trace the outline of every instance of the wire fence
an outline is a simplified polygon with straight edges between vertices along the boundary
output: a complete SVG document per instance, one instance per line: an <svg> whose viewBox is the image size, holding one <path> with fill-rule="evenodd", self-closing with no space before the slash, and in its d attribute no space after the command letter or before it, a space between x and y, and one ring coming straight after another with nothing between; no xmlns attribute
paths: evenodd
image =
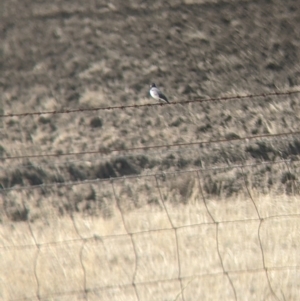
<svg viewBox="0 0 300 301"><path fill-rule="evenodd" d="M227 168L252 167L268 165L275 165L284 163L288 164L292 162L299 162L300 160L296 159L292 160L288 159L286 160L268 161L255 163L241 164L235 164L224 166L214 166L206 168L199 168L187 170L166 171L155 173L151 173L151 172L138 175L133 175L117 177L105 178L99 178L83 180L64 182L45 183L37 185L21 186L15 186L1 189L2 192L14 190L28 190L51 187L68 186L80 185L87 184L93 184L97 183L128 179L145 178L156 176L172 174L176 173L179 174L184 174L197 171L197 172L204 171L213 171L222 170Z"/></svg>
<svg viewBox="0 0 300 301"><path fill-rule="evenodd" d="M178 143L159 145L154 145L138 147L129 148L109 149L103 149L91 151L74 152L62 153L50 153L31 155L9 156L4 157L0 157L0 161L8 160L25 159L51 157L81 156L84 155L99 154L108 155L114 153L119 153L123 154L130 153L131 155L136 151L146 151L154 149L169 149L181 147L187 147L197 145L199 146L213 144L220 144L230 142L243 141L252 140L256 140L264 138L271 138L298 135L300 134L300 131L295 131L291 132L287 132L272 134L267 134L257 135L242 137L237 137L227 138L215 140L199 141L182 143Z"/></svg>
<svg viewBox="0 0 300 301"><path fill-rule="evenodd" d="M259 299L276 300L296 300L300 290L298 281L300 274L300 222L299 197L300 187L297 175L300 165L297 158L283 160L248 163L183 170L152 172L122 177L102 178L35 185L5 187L1 189L0 204L3 209L1 214L0 269L13 272L1 275L0 297L6 300L63 300L71 297L88 300L199 300L255 300ZM50 153L1 157L2 162L20 159L31 159L92 154L130 153L163 149L171 150L179 148L259 139L282 138L300 134L300 131L296 131L205 141L200 141L130 148L56 154ZM5 114L0 117L21 117L46 114L58 114L105 110L126 109L161 105L157 104L140 105L44 112L32 112L16 114ZM233 100L237 99L289 95L300 91L288 91L262 94L189 101L171 104L184 104L195 102ZM262 167L274 174L273 178L261 173ZM281 165L275 172L274 165Z"/></svg>
<svg viewBox="0 0 300 301"><path fill-rule="evenodd" d="M100 111L113 110L136 109L140 108L161 106L168 105L183 105L193 103L216 102L222 101L233 100L247 99L260 98L258 97L264 98L276 96L284 96L289 95L296 94L300 93L300 90L291 90L287 91L276 91L267 93L253 94L244 95L228 96L213 98L202 99L202 98L177 102L172 102L167 104L163 103L154 103L131 105L113 106L93 108L81 108L70 110L45 111L41 112L12 113L2 114L1 113L0 118L18 117L18 118L22 117L49 114L53 115L58 114L67 114L83 112Z"/></svg>
<svg viewBox="0 0 300 301"><path fill-rule="evenodd" d="M218 183L220 170L205 170L201 169L149 175L145 177L138 176L96 181L72 183L63 183L61 187L70 184L90 185L94 184L97 190L97 202L105 197L111 201L106 207L113 206L114 216L104 218L83 216L70 211L68 216L57 217L54 213L46 218L48 226L41 226L36 220L26 219L27 231L21 223L23 240L31 243L19 243L13 230L7 238L4 234L0 250L3 259L1 265L8 266L18 275L22 269L28 271L21 290L17 290L7 275L3 281L3 293L6 300L43 300L74 296L90 300L100 298L104 300L114 298L118 300L123 298L137 300L150 299L149 294L156 299L178 300L213 299L233 300L244 299L246 294L252 300L256 296L278 300L294 300L299 291L295 275L299 275L299 244L300 215L298 207L298 195L276 195L281 188L271 189L267 198L259 189L254 189L248 171L259 166L245 164L224 169L240 173L242 185L242 197L234 197L224 203L224 195L212 195L208 189L205 174L213 177L212 182ZM285 160L274 164L282 164L281 169L296 172L294 164L298 163ZM25 194L20 196L24 210L31 211L33 199L27 199ZM192 193L182 192L181 179L188 179L194 184L188 188ZM54 187L41 186L35 188L46 190ZM273 165L275 162L265 162L259 165ZM4 211L8 215L9 205L5 203L7 207ZM299 186L298 181L293 181L293 185ZM47 210L47 204L39 204ZM30 190L35 187L24 188ZM260 284L256 283L259 278Z"/></svg>

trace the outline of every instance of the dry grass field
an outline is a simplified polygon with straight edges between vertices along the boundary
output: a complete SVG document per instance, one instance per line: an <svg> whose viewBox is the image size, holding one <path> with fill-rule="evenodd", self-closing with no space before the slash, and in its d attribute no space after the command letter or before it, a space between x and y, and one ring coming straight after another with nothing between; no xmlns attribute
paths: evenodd
<svg viewBox="0 0 300 301"><path fill-rule="evenodd" d="M184 104L26 116L1 117L0 168L0 299L5 300L231 300L298 300L300 293L300 190L299 173L300 138L298 133L279 136L273 135L300 131L300 92L286 95L198 102ZM154 103L148 94L150 83L155 82L172 102L191 100L300 90L300 6L297 0L198 0L142 1L58 0L50 1L28 0L3 0L1 4L0 110L1 114L84 109ZM174 144L178 146L132 150L127 149Z"/></svg>

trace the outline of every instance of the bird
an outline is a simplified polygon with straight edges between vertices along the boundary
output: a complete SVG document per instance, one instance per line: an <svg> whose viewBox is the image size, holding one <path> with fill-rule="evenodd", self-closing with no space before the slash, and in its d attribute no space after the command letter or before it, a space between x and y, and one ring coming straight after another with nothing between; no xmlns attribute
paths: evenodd
<svg viewBox="0 0 300 301"><path fill-rule="evenodd" d="M170 103L165 95L156 87L155 83L152 83L150 86L150 91L149 91L151 96L155 99L162 102L166 103Z"/></svg>

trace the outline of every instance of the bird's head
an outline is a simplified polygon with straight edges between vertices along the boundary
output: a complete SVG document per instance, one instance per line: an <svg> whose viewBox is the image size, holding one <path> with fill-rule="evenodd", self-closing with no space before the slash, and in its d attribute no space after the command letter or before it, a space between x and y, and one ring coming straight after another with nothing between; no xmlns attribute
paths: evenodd
<svg viewBox="0 0 300 301"><path fill-rule="evenodd" d="M150 88L156 87L155 83L152 83L150 86Z"/></svg>

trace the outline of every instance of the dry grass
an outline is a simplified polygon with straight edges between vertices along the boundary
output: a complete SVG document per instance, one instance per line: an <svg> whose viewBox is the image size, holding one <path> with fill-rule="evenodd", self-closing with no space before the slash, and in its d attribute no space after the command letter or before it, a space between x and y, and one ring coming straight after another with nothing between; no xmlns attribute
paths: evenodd
<svg viewBox="0 0 300 301"><path fill-rule="evenodd" d="M300 250L299 195L285 193L286 185L280 182L266 193L252 184L249 196L243 179L239 193L224 198L228 191L226 184L235 173L233 168L229 172L210 174L212 183L222 182L217 195L206 192L207 178L203 175L199 178L195 172L163 176L158 179L159 188L154 178L116 180L112 184L82 185L45 191L42 199L39 193L15 192L8 194L9 199L22 199L29 212L27 221L11 222L3 214L1 228L1 271L9 269L10 273L2 274L2 299L9 300L27 297L33 298L38 290L41 297L63 301L63 293L74 292L74 298L81 298L85 288L89 291L89 299L116 300L137 300L132 284L134 281L140 300L152 298L170 300L182 300L179 276L182 281L184 300L233 300L234 295L229 279L223 271L227 271L238 298L243 300L274 299L267 282L264 266L269 269L268 274L272 288L280 299L283 294L286 300L296 300L300 289L297 282ZM77 198L85 194L90 197L90 204ZM251 183L251 176L255 179L255 169L247 176L246 183ZM93 206L92 214L85 206ZM254 203L257 207L261 220L259 220ZM287 168L283 165L276 170ZM60 199L55 195L61 193Z"/></svg>

